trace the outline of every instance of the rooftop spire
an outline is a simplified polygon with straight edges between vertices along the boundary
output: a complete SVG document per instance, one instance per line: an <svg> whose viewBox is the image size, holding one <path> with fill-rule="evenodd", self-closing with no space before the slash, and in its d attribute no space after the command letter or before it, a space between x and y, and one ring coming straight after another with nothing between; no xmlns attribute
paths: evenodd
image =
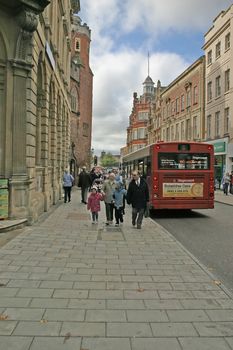
<svg viewBox="0 0 233 350"><path fill-rule="evenodd" d="M148 50L148 77L150 74L149 75L150 71L149 73L150 68L149 63L150 55Z"/></svg>

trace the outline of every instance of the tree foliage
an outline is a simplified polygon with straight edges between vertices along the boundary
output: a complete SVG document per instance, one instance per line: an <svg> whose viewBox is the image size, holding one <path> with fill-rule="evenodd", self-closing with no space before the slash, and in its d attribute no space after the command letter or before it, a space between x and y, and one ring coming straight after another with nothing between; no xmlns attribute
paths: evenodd
<svg viewBox="0 0 233 350"><path fill-rule="evenodd" d="M114 156L109 152L108 153L102 152L101 157L101 165L104 167L113 167L118 166L118 162Z"/></svg>

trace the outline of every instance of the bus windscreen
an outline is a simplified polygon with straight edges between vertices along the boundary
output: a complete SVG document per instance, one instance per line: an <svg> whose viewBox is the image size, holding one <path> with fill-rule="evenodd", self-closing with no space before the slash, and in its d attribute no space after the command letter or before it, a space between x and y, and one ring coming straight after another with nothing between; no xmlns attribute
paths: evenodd
<svg viewBox="0 0 233 350"><path fill-rule="evenodd" d="M210 154L206 153L158 153L158 169L161 170L195 170L209 170L210 168Z"/></svg>

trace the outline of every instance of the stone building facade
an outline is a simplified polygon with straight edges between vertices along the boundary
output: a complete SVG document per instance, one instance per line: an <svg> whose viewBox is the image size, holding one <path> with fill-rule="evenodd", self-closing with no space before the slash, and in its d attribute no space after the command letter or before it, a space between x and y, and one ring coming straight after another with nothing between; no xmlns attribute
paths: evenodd
<svg viewBox="0 0 233 350"><path fill-rule="evenodd" d="M62 176L64 168L68 165L70 142L70 66L71 44L71 27L72 13L78 9L78 1L71 1L55 0L50 2L46 0L29 1L18 0L8 1L2 0L0 6L0 178L8 179L9 197L9 218L27 218L29 222L33 222L61 198L62 190Z"/></svg>
<svg viewBox="0 0 233 350"><path fill-rule="evenodd" d="M91 146L92 124L92 103L93 81L93 74L90 67L89 61L91 37L91 32L86 23L82 24L81 20L78 16L74 16L73 18L71 42L72 46L71 53L71 106L72 110L71 119L71 147L72 151L71 156L71 171L75 174L75 178L78 173L81 166L86 166L90 168L92 159Z"/></svg>
<svg viewBox="0 0 233 350"><path fill-rule="evenodd" d="M233 171L233 88L232 84L233 80L233 46L232 42L233 34L233 4L226 11L222 11L214 20L211 28L205 35L205 41L204 48L206 59L206 97L205 116L206 120L205 139L214 145L215 153L215 177L221 179L225 171Z"/></svg>

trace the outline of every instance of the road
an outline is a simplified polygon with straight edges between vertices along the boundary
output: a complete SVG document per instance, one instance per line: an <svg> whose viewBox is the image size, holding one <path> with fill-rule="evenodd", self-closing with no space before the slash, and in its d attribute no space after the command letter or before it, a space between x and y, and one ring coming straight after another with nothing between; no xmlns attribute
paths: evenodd
<svg viewBox="0 0 233 350"><path fill-rule="evenodd" d="M210 272L216 276L216 279L220 280L232 293L233 291L233 207L231 206L220 203L215 203L215 209L205 210L181 211L159 211L154 213L151 217L168 231L189 251L203 264L208 268Z"/></svg>

